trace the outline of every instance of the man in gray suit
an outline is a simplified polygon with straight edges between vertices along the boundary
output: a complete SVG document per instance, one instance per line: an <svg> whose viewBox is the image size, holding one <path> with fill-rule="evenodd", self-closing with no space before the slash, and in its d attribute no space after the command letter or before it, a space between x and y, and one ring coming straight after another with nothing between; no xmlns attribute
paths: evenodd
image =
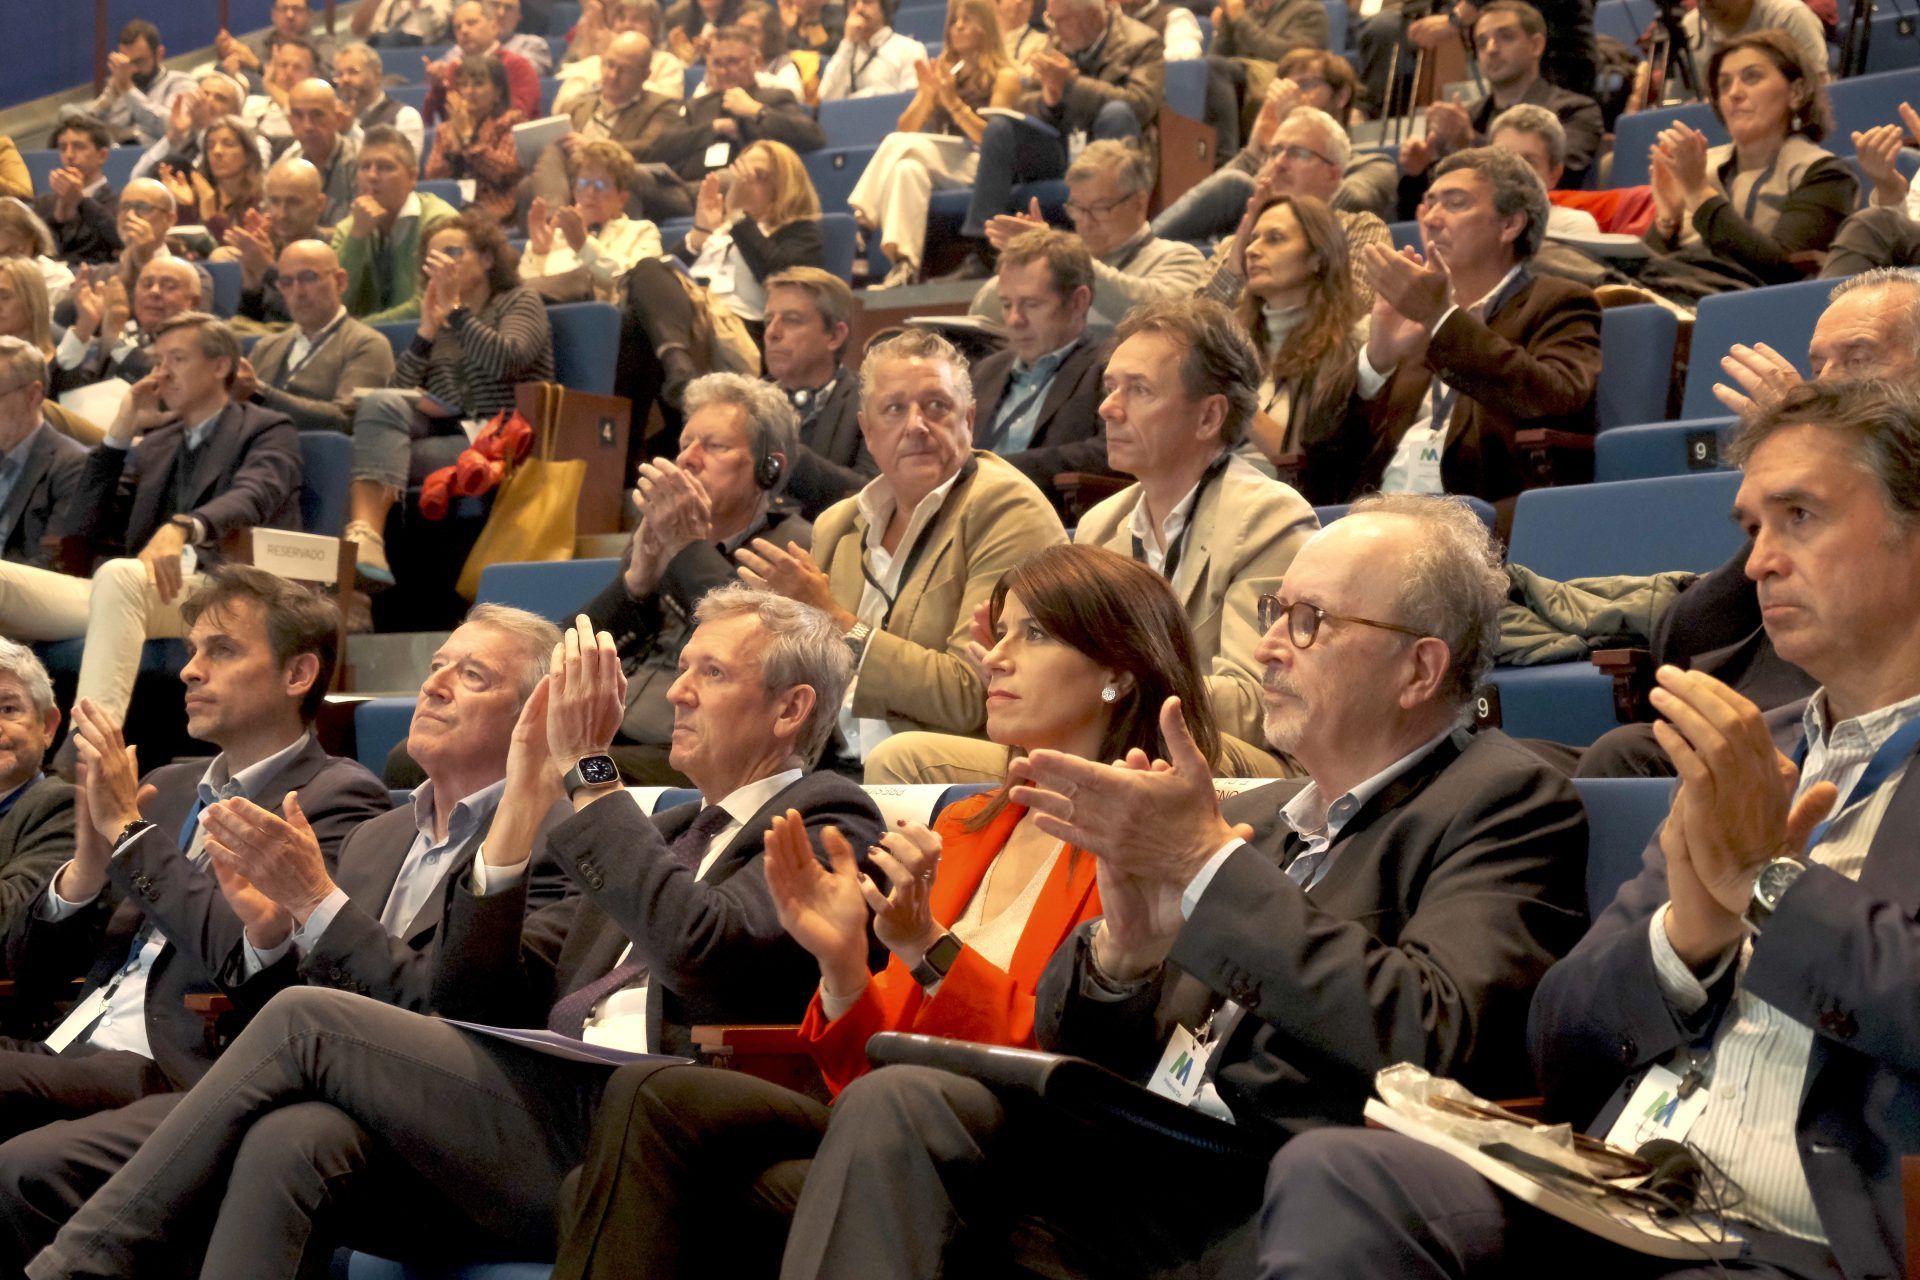
<svg viewBox="0 0 1920 1280"><path fill-rule="evenodd" d="M317 239L295 241L283 250L278 265L278 285L295 325L258 341L249 358L242 358L233 389L234 399L246 399L286 414L300 430L352 431L352 407L359 391L387 386L393 376L395 362L390 344L379 332L348 314L342 301L348 277L332 248Z"/></svg>
<svg viewBox="0 0 1920 1280"><path fill-rule="evenodd" d="M1320 1125L1358 1125L1377 1069L1409 1061L1492 1096L1512 1096L1532 1083L1523 1038L1532 987L1583 931L1585 816L1571 784L1503 734L1462 730L1474 689L1490 667L1506 580L1488 530L1457 498L1372 498L1302 546L1279 590L1262 601L1265 729L1270 744L1297 760L1309 778L1248 791L1223 809L1174 699L1162 711L1170 768L1137 758L1111 765L1040 750L1015 763L1012 802L1030 807L1044 832L1098 858L1104 918L1083 926L1057 951L1037 990L1035 1032L1041 1047L1089 1058L1238 1126L1242 1156L1197 1157L1132 1124L1089 1125L1045 1104L1018 1111L977 1080L921 1066L884 1066L843 1091L799 1202L781 1275L932 1277L964 1249L1004 1250L1010 1221L1037 1216L1060 1259L1049 1275L1255 1275L1254 1240L1266 1159L1294 1134ZM1182 1049L1198 1070L1170 1070ZM1327 1269L1323 1275L1395 1274Z"/></svg>
<svg viewBox="0 0 1920 1280"><path fill-rule="evenodd" d="M87 459L87 449L46 422L43 410L50 375L45 358L29 343L17 337L0 337L0 559L50 569L51 560L41 541L63 513L78 490Z"/></svg>
<svg viewBox="0 0 1920 1280"><path fill-rule="evenodd" d="M61 720L48 676L38 659L23 645L0 638L0 930L9 926L14 915L37 896L71 850L74 831L74 789L69 783L43 773L41 765Z"/></svg>

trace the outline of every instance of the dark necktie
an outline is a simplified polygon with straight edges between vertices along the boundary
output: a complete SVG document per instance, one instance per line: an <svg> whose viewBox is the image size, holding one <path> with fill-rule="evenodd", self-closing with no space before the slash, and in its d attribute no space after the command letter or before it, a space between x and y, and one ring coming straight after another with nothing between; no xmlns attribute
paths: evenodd
<svg viewBox="0 0 1920 1280"><path fill-rule="evenodd" d="M173 480L173 514L185 513L191 510L195 494L193 483L193 473L206 446L192 447L183 439L182 448L177 452Z"/></svg>
<svg viewBox="0 0 1920 1280"><path fill-rule="evenodd" d="M585 1020L596 1006L607 997L631 985L646 974L646 964L630 956L601 977L565 995L551 1007L547 1029L579 1040L584 1037ZM713 805L703 809L690 826L671 842L667 854L680 864L696 870L714 836L733 820L721 806Z"/></svg>

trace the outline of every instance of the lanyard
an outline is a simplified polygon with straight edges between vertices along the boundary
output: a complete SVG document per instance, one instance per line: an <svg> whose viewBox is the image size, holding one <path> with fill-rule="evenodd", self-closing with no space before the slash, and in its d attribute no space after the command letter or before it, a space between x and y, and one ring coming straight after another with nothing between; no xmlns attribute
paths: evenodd
<svg viewBox="0 0 1920 1280"><path fill-rule="evenodd" d="M988 437L981 447L996 453L1008 437L1012 428L1045 393L1050 387L1052 379L1050 375L1010 409L1000 413Z"/></svg>
<svg viewBox="0 0 1920 1280"><path fill-rule="evenodd" d="M342 325L347 316L342 315L335 318L310 340L307 349L298 362L292 363L285 367L274 381L274 386L278 389L282 389L311 361L321 348Z"/></svg>
<svg viewBox="0 0 1920 1280"><path fill-rule="evenodd" d="M860 568L864 580L878 591L888 606L877 629L886 630L899 593L910 578L920 558L928 546L932 529L939 516L937 510L921 529L908 549L896 580L897 585L894 593L889 593L881 582L872 573L864 545L860 557ZM955 483L956 488L966 483L977 466L977 459L969 458L958 474ZM949 488L946 500L953 501L954 491Z"/></svg>
<svg viewBox="0 0 1920 1280"><path fill-rule="evenodd" d="M1920 746L1920 718L1916 718L1889 736L1872 757L1849 793L1813 831L1805 847L1809 850L1819 845L1832 825L1849 810L1875 793L1893 773L1905 765ZM1810 746L1804 737L1795 750L1793 759L1796 767L1803 765Z"/></svg>
<svg viewBox="0 0 1920 1280"><path fill-rule="evenodd" d="M1211 462L1196 486L1184 525L1180 534L1168 549L1163 561L1162 576L1171 585L1174 581L1185 550L1194 534L1200 508L1209 487L1222 473L1232 458L1230 452L1223 451ZM1135 534L1132 539L1133 559L1142 564L1147 563L1145 542Z"/></svg>

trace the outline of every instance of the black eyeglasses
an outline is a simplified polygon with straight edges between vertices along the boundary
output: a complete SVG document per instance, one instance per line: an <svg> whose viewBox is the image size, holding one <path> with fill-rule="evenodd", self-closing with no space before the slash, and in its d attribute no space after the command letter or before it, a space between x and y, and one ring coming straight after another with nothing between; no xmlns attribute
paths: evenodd
<svg viewBox="0 0 1920 1280"><path fill-rule="evenodd" d="M1289 602L1274 594L1262 594L1257 601L1257 619L1263 634L1272 630L1283 618L1287 621L1289 637L1296 648L1306 649L1314 643L1322 620L1330 620L1368 626L1421 638L1429 638L1430 633L1392 623L1332 613L1305 601Z"/></svg>

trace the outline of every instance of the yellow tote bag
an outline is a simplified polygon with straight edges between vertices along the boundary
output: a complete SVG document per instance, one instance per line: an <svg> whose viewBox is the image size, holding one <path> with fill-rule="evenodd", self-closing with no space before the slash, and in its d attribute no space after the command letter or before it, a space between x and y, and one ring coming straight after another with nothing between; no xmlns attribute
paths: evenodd
<svg viewBox="0 0 1920 1280"><path fill-rule="evenodd" d="M568 560L573 557L577 510L587 469L587 460L556 460L553 455L562 386L544 385L535 446L526 459L510 465L497 491L486 523L466 559L456 588L464 599L475 599L482 570L493 563Z"/></svg>

